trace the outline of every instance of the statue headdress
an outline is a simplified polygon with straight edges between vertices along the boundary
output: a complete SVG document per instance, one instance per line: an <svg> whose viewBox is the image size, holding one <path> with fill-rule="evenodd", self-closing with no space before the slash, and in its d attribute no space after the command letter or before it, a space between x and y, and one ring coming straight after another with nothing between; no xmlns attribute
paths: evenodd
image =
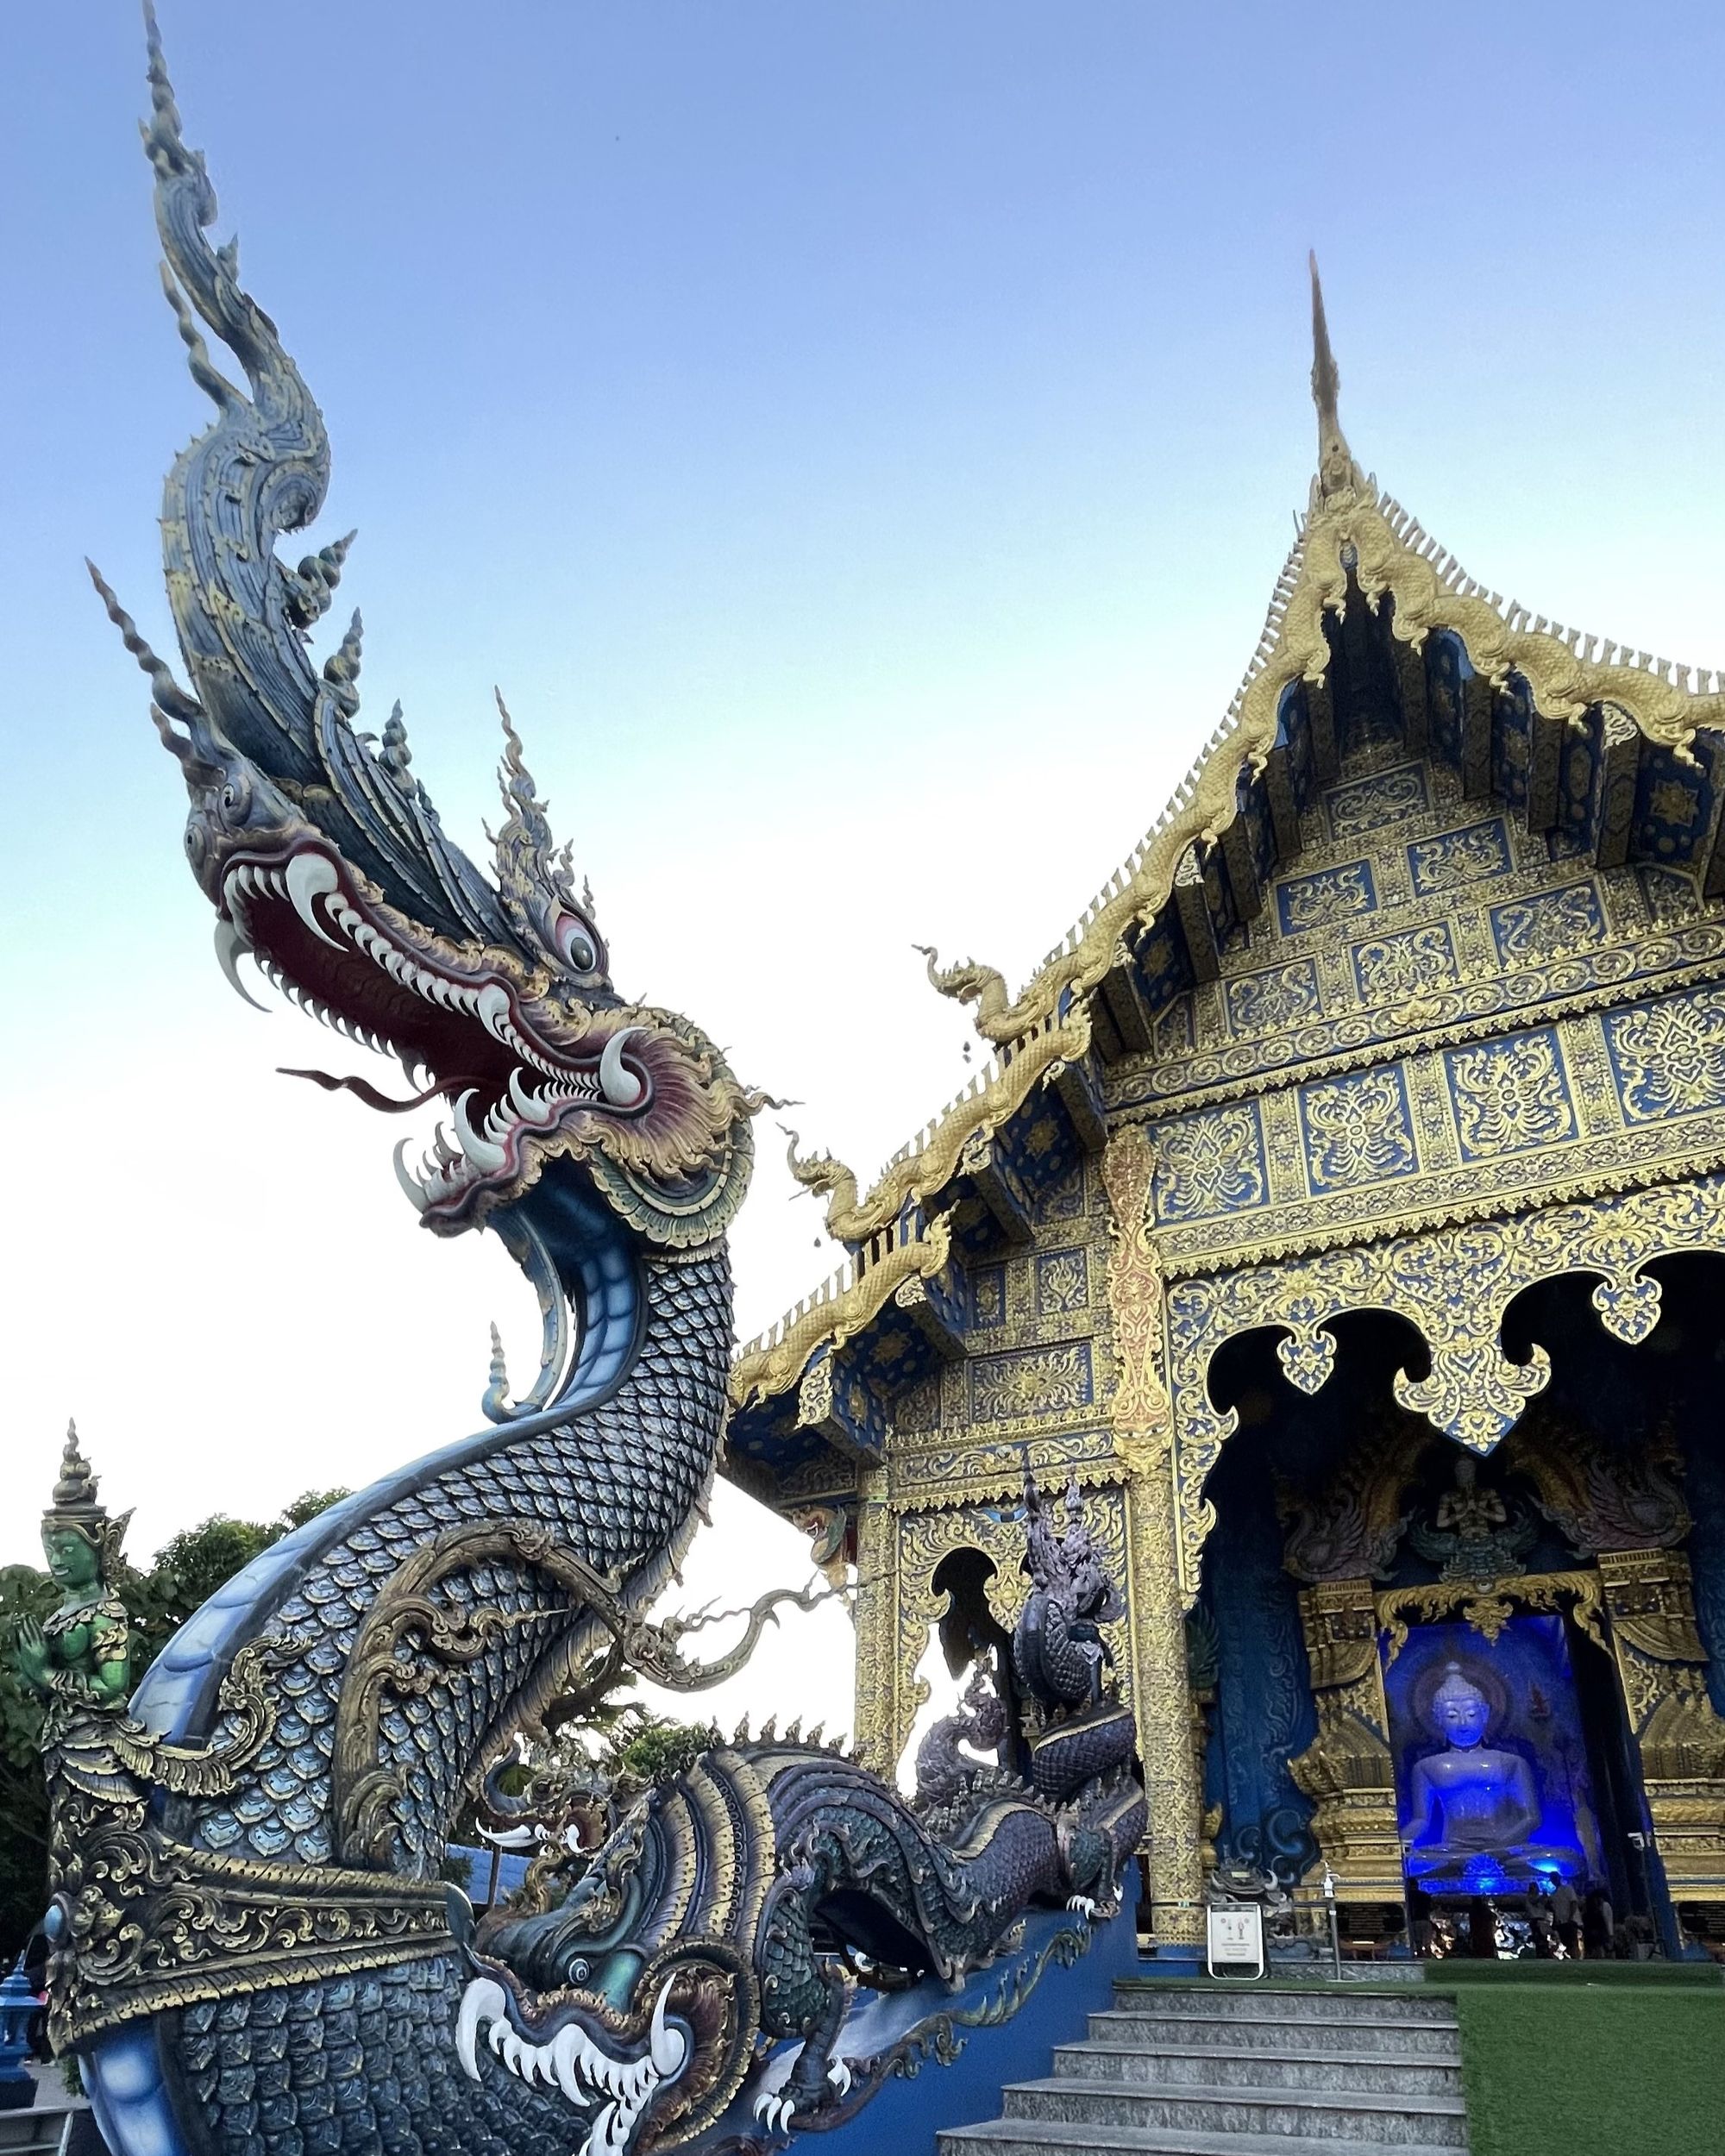
<svg viewBox="0 0 1725 2156"><path fill-rule="evenodd" d="M80 1450L75 1422L69 1420L59 1478L54 1486L51 1503L42 1514L42 1531L70 1530L78 1534L101 1557L104 1578L111 1576L120 1564L124 1534L132 1515L131 1510L112 1518L97 1495L99 1480Z"/></svg>

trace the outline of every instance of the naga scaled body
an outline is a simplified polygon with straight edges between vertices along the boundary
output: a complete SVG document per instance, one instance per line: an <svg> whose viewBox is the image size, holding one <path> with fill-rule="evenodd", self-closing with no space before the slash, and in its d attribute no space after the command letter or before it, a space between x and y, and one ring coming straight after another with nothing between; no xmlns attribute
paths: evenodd
<svg viewBox="0 0 1725 2156"><path fill-rule="evenodd" d="M187 147L151 22L149 153L169 299L214 418L169 473L161 517L168 590L188 680L182 686L97 576L97 591L151 683L153 720L185 777L187 860L215 912L217 959L243 995L247 963L315 1017L401 1062L412 1098L308 1072L380 1109L442 1100L450 1120L417 1171L397 1146L396 1174L423 1228L443 1236L489 1226L528 1273L543 1312L541 1369L518 1400L497 1356L481 1428L358 1494L266 1551L184 1626L124 1708L78 1740L121 1763L98 1787L55 1769L54 2029L76 2053L116 2156L617 2156L698 2135L743 2086L763 2037L800 2037L804 2052L772 2126L838 2100L848 2072L834 2046L854 1974L877 1965L959 1974L994 1952L1027 1901L1106 1896L1142 1825L1142 1796L1117 1758L1073 1788L960 1789L935 1821L852 1763L797 1745L714 1751L621 1822L561 1904L491 1921L482 1935L438 1875L456 1810L555 1697L602 1630L674 1679L676 1632L643 1620L699 1516L723 1435L731 1323L724 1232L746 1187L756 1109L711 1043L685 1018L621 999L590 904L557 849L507 714L494 870L486 876L450 841L415 772L398 708L375 736L358 730L359 617L319 667L309 642L345 566L347 540L285 566L273 543L319 511L329 469L323 419L268 318L239 285L236 248L209 243L216 204L200 157ZM243 388L211 359L206 332L228 349Z"/></svg>

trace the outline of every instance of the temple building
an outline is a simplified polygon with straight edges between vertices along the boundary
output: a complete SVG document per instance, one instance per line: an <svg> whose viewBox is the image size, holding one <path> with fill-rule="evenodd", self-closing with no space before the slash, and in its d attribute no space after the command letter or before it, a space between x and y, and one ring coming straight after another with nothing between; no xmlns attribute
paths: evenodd
<svg viewBox="0 0 1725 2156"><path fill-rule="evenodd" d="M865 1189L838 1161L792 1153L850 1264L737 1357L726 1472L856 1570L856 1733L888 1771L917 1717L919 1668L937 1627L955 1669L980 1656L1011 1686L1002 1645L1025 1595L1019 1509L1026 1462L1046 1489L1075 1479L1130 1602L1107 1637L1137 1720L1151 1810L1145 1865L1151 1936L1171 1950L1199 1938L1206 1873L1220 1861L1308 1883L1333 1873L1346 1928L1362 1942L1395 1932L1411 1883L1439 1898L1596 1884L1668 1952L1725 1934L1725 680L1567 629L1479 586L1355 461L1337 418L1338 380L1314 273L1318 475L1242 687L1170 805L1018 995L988 967L928 965L934 987L971 1006L991 1062Z"/></svg>

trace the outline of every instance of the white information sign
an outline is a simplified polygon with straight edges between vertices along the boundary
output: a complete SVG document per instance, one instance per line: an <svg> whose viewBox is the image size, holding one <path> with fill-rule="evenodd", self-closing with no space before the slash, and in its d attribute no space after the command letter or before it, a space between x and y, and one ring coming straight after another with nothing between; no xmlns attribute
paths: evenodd
<svg viewBox="0 0 1725 2156"><path fill-rule="evenodd" d="M1208 1909L1208 1960L1210 1975L1245 1974L1261 1978L1265 1969L1263 1911L1258 1904L1245 1904Z"/></svg>

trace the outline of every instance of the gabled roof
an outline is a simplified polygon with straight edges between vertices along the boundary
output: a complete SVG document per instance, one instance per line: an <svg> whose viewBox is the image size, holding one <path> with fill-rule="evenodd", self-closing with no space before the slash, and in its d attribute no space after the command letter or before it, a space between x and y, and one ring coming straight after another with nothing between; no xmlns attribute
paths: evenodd
<svg viewBox="0 0 1725 2156"><path fill-rule="evenodd" d="M737 1355L732 1393L738 1404L785 1389L820 1348L860 1332L906 1280L939 1270L926 1225L963 1167L1044 1082L1054 1082L1084 1144L1101 1142L1093 1064L1145 1048L1155 1012L1195 981L1214 978L1229 937L1261 911L1270 880L1298 856L1302 801L1388 712L1409 749L1453 762L1468 796L1495 797L1565 844L1609 867L1639 858L1689 864L1710 897L1725 889L1725 673L1695 669L1566 627L1478 585L1352 458L1337 415L1339 381L1314 261L1312 285L1319 462L1298 536L1274 588L1263 634L1228 711L1156 824L1014 998L997 969L968 962L943 969L929 952L929 979L940 992L975 1006L977 1031L996 1048L988 1067L888 1163L867 1192L839 1162L791 1156L799 1180L828 1200L827 1228L855 1253L847 1270ZM894 1253L889 1281L878 1269L882 1238Z"/></svg>

